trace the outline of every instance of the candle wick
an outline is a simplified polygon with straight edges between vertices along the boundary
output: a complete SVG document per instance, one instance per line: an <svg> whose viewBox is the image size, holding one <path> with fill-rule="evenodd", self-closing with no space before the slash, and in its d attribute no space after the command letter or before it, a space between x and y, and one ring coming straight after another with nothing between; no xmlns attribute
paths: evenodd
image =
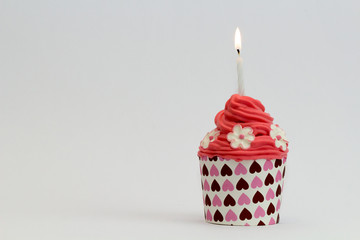
<svg viewBox="0 0 360 240"><path fill-rule="evenodd" d="M240 54L240 49L236 49L238 54L239 56Z"/></svg>

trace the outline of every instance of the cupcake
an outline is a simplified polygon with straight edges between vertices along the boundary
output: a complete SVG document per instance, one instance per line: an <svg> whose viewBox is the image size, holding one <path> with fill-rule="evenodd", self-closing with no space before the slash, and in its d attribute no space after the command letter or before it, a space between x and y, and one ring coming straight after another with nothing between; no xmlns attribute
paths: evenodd
<svg viewBox="0 0 360 240"><path fill-rule="evenodd" d="M288 142L284 132L278 125L273 123L273 118L268 114L260 101L247 96L241 96L235 93L227 102L224 109L217 114L215 118L216 128L205 135L200 144L198 155L200 162L201 183L203 195L205 221L211 223L229 225L241 225L245 226L264 225L272 225L278 223L280 218L279 214L282 201L282 196L284 184L285 168L288 150Z"/></svg>

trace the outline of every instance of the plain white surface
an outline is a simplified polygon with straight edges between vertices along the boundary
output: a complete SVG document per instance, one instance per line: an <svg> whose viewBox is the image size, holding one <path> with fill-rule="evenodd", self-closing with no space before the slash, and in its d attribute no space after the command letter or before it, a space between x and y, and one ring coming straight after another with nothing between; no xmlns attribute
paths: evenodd
<svg viewBox="0 0 360 240"><path fill-rule="evenodd" d="M358 136L359 108L360 24L359 2L355 1L140 1L34 1L2 0L0 4L0 240L36 239L284 239L359 239L359 157ZM281 212L281 224L271 227L223 227L204 223L203 218L199 169L196 155L199 144L206 132L214 128L213 118L236 89L236 56L233 40L236 25L242 30L245 88L246 94L262 101L266 109L285 130L290 141L287 175Z"/></svg>

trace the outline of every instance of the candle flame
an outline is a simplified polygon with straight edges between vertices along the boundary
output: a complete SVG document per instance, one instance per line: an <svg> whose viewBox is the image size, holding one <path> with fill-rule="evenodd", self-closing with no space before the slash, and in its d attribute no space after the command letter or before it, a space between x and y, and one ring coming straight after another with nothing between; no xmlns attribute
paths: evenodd
<svg viewBox="0 0 360 240"><path fill-rule="evenodd" d="M239 53L241 49L241 36L239 28L237 26L235 34L235 48L238 52Z"/></svg>

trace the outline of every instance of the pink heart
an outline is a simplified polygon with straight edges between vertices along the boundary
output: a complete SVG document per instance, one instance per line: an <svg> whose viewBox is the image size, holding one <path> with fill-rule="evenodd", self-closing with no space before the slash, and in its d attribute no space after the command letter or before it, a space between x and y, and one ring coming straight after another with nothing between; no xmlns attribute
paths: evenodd
<svg viewBox="0 0 360 240"><path fill-rule="evenodd" d="M227 178L224 182L222 187L223 191L228 191L226 190L233 191L234 189L234 187L232 183L231 183Z"/></svg>
<svg viewBox="0 0 360 240"><path fill-rule="evenodd" d="M219 172L215 165L212 165L211 169L210 170L210 176L218 176L219 174Z"/></svg>
<svg viewBox="0 0 360 240"><path fill-rule="evenodd" d="M243 164L239 163L235 169L235 174L238 175L243 174L244 176L247 172L247 170Z"/></svg>
<svg viewBox="0 0 360 240"><path fill-rule="evenodd" d="M227 213L225 217L225 219L227 222L232 221L236 221L237 219L237 217L235 213L230 209Z"/></svg>
<svg viewBox="0 0 360 240"><path fill-rule="evenodd" d="M274 225L275 224L275 220L272 218L271 217L269 224L270 225Z"/></svg>
<svg viewBox="0 0 360 240"><path fill-rule="evenodd" d="M254 214L255 218L264 217L265 216L265 212L263 208L260 206L258 206Z"/></svg>
<svg viewBox="0 0 360 240"><path fill-rule="evenodd" d="M247 195L243 193L239 198L238 201L238 203L240 206L246 204L246 205L250 204L250 200L248 196Z"/></svg>
<svg viewBox="0 0 360 240"><path fill-rule="evenodd" d="M271 170L273 168L273 164L270 160L266 160L266 161L263 168L264 168L264 171Z"/></svg>
<svg viewBox="0 0 360 240"><path fill-rule="evenodd" d="M244 226L250 226L247 222Z"/></svg>
<svg viewBox="0 0 360 240"><path fill-rule="evenodd" d="M204 190L206 191L210 191L210 187L208 182L205 178L204 185Z"/></svg>
<svg viewBox="0 0 360 240"><path fill-rule="evenodd" d="M274 193L273 191L270 187L266 195L266 200L269 200L274 198L274 196L275 198Z"/></svg>
<svg viewBox="0 0 360 240"><path fill-rule="evenodd" d="M282 176L280 170L278 170L276 177L276 182L280 181L282 178Z"/></svg>
<svg viewBox="0 0 360 240"><path fill-rule="evenodd" d="M212 216L209 210L208 211L207 209L206 220L211 221L212 221Z"/></svg>
<svg viewBox="0 0 360 240"><path fill-rule="evenodd" d="M277 206L276 207L276 211L279 211L281 204L280 199L278 199Z"/></svg>
<svg viewBox="0 0 360 240"><path fill-rule="evenodd" d="M219 206L219 208L222 204L221 200L220 199L216 194L213 199L213 206Z"/></svg>
<svg viewBox="0 0 360 240"><path fill-rule="evenodd" d="M220 161L224 161L224 159L220 157L219 158Z"/></svg>
<svg viewBox="0 0 360 240"><path fill-rule="evenodd" d="M283 163L285 163L287 159L286 156L283 160Z"/></svg>
<svg viewBox="0 0 360 240"><path fill-rule="evenodd" d="M263 184L261 180L258 176L255 176L255 177L252 182L251 185L252 189L253 188L259 187L260 188Z"/></svg>

